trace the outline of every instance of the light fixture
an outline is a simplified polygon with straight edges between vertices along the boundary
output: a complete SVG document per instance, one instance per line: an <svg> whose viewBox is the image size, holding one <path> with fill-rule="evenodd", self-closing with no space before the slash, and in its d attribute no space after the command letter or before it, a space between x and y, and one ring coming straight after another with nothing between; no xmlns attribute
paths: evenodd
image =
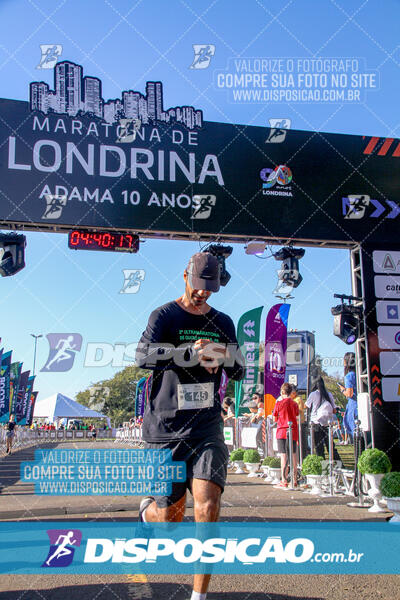
<svg viewBox="0 0 400 600"><path fill-rule="evenodd" d="M298 287L303 279L299 271L299 260L305 255L305 250L300 248L294 248L290 246L282 248L274 254L276 260L282 261L281 267L278 273L278 277L282 284L278 284L277 290L282 293L282 285L288 286L291 289Z"/></svg>
<svg viewBox="0 0 400 600"><path fill-rule="evenodd" d="M24 259L26 243L26 238L23 234L9 233L7 234L0 234L0 275L4 277L14 275L25 267L25 263Z"/></svg>
<svg viewBox="0 0 400 600"><path fill-rule="evenodd" d="M356 340L360 337L360 329L363 316L363 311L362 306L348 303L348 304L343 303L345 299L352 300L356 300L360 301L360 299L349 296L335 294L335 297L341 298L342 303L332 308L331 312L334 317L333 331L334 335L338 337L348 345L354 344Z"/></svg>
<svg viewBox="0 0 400 600"><path fill-rule="evenodd" d="M201 251L208 252L215 256L219 262L220 270L220 286L226 286L229 281L231 276L227 270L226 271L225 261L232 253L233 249L231 246L227 246L219 244L211 244Z"/></svg>
<svg viewBox="0 0 400 600"><path fill-rule="evenodd" d="M266 248L267 244L265 241L259 240L251 240L253 241L249 241L245 247L245 253L249 255L262 255Z"/></svg>

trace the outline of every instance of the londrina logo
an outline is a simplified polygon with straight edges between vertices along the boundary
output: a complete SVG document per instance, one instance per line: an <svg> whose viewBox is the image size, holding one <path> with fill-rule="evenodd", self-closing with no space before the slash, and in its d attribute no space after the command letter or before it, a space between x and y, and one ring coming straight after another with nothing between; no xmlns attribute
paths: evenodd
<svg viewBox="0 0 400 600"><path fill-rule="evenodd" d="M276 169L264 168L260 171L260 177L263 182L262 186L264 195L292 196L290 185L293 177L291 169L284 165L279 165L274 168ZM279 186L283 186L287 189L281 191L280 189L271 190L277 183Z"/></svg>
<svg viewBox="0 0 400 600"><path fill-rule="evenodd" d="M49 537L50 545L49 551L46 560L41 566L45 568L50 567L66 567L71 564L74 556L75 548L80 546L82 539L82 533L80 530L68 529L56 529L54 530L48 530L47 533Z"/></svg>

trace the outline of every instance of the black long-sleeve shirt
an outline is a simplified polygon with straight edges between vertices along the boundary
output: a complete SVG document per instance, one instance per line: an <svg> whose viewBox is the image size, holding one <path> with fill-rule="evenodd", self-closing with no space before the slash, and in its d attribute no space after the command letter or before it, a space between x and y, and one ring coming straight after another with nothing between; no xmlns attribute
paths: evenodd
<svg viewBox="0 0 400 600"><path fill-rule="evenodd" d="M148 403L144 415L142 432L144 440L151 442L163 442L182 439L210 439L221 435L221 406L218 393L223 368L230 379L241 380L244 376L243 357L238 349L234 324L229 316L212 308L206 315L195 315L181 308L174 300L153 311L150 316L147 327L139 341L136 357L136 364L141 367L153 370L152 384ZM209 339L213 342L227 344L230 358L219 366L216 373L211 374L201 365L191 347L197 339ZM169 345L165 351L165 345Z"/></svg>

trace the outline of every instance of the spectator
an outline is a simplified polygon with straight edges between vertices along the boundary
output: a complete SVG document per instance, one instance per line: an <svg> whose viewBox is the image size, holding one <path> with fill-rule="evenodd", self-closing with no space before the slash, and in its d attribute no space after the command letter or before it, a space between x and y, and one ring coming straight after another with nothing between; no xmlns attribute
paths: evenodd
<svg viewBox="0 0 400 600"><path fill-rule="evenodd" d="M258 421L264 418L264 400L262 394L255 392L252 396L252 401L255 401L257 404L257 419Z"/></svg>
<svg viewBox="0 0 400 600"><path fill-rule="evenodd" d="M292 386L292 392L290 396L293 401L298 405L300 418L300 426L299 445L301 442L302 457L304 457L308 454L307 429L307 425L305 417L306 407L304 399L298 393L298 389L296 385L291 384Z"/></svg>
<svg viewBox="0 0 400 600"><path fill-rule="evenodd" d="M334 433L338 439L338 444L343 445L347 443L347 441L345 438L343 431L343 425L344 409L337 407L336 409L336 413L335 417L336 417Z"/></svg>
<svg viewBox="0 0 400 600"><path fill-rule="evenodd" d="M348 400L343 421L346 433L348 434L351 444L353 441L355 426L355 422L358 418L357 395L357 391L355 367L355 354L352 352L347 352L344 356L344 386L340 386L341 390Z"/></svg>
<svg viewBox="0 0 400 600"><path fill-rule="evenodd" d="M299 413L298 405L291 399L292 387L289 383L284 383L281 387L281 400L275 406L273 414L274 419L277 423L277 435L278 450L281 460L281 481L278 487L287 487L289 475L289 452L292 452L292 461L294 473L297 474L297 459L296 455L298 435L297 417ZM289 448L288 441L288 432L289 422L292 422L292 439L293 443L292 448ZM297 487L297 477L295 477L295 487Z"/></svg>
<svg viewBox="0 0 400 600"><path fill-rule="evenodd" d="M257 402L255 401L250 401L245 404L245 407L249 409L249 412L243 414L243 417L247 418L249 423L252 424L252 423L256 423L258 419L258 409Z"/></svg>
<svg viewBox="0 0 400 600"><path fill-rule="evenodd" d="M329 431L328 426L329 422L333 420L336 413L336 407L333 395L327 391L322 377L318 377L314 389L310 394L306 402L306 407L311 409L310 423L313 423L315 447L316 454L325 459L324 450L324 445L329 454ZM339 455L334 445L333 450L334 460L341 460Z"/></svg>
<svg viewBox="0 0 400 600"><path fill-rule="evenodd" d="M6 426L6 454L11 454L12 450L12 447L14 438L17 428L14 416L12 413Z"/></svg>
<svg viewBox="0 0 400 600"><path fill-rule="evenodd" d="M224 420L224 421L230 418L235 417L235 406L234 402L231 397L226 397L223 402L222 407L222 416Z"/></svg>

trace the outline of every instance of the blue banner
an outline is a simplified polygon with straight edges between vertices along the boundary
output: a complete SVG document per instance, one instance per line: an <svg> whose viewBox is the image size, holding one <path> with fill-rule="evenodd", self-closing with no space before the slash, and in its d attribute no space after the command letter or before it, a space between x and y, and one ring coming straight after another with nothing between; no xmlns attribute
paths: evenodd
<svg viewBox="0 0 400 600"><path fill-rule="evenodd" d="M15 362L10 364L10 386L9 407L9 411L10 415L14 414L15 408L15 404L17 400L17 396L19 388L19 382L21 374L22 368L23 363Z"/></svg>
<svg viewBox="0 0 400 600"><path fill-rule="evenodd" d="M91 522L4 522L0 523L0 573L25 574L151 573L178 574L195 572L233 574L398 574L400 570L400 526L396 523L347 522L343 523L270 523L251 522L241 523L165 523L149 526L141 523Z"/></svg>
<svg viewBox="0 0 400 600"><path fill-rule="evenodd" d="M15 415L15 419L18 424L24 424L20 421L25 418L24 411L26 407L25 403L26 391L30 374L30 370L22 372L20 376L18 390L13 397L13 411Z"/></svg>
<svg viewBox="0 0 400 600"><path fill-rule="evenodd" d="M28 425L28 416L30 420L30 414L32 405L31 400L33 386L34 384L35 376L29 376L26 387L22 404L21 417L19 421L19 425Z"/></svg>
<svg viewBox="0 0 400 600"><path fill-rule="evenodd" d="M147 377L143 377L138 381L136 389L135 402L135 417L143 417L146 404L147 404L147 399L149 392L149 386L151 386L151 375Z"/></svg>
<svg viewBox="0 0 400 600"><path fill-rule="evenodd" d="M10 399L10 370L12 350L8 352L2 354L0 369L0 422L8 422L10 415L9 409Z"/></svg>
<svg viewBox="0 0 400 600"><path fill-rule="evenodd" d="M35 461L20 463L20 475L21 481L35 484L35 495L67 496L72 495L106 496L111 495L170 495L172 491L172 483L186 481L186 463L182 461L173 461L171 450L165 449L118 449L46 450L40 449L35 451Z"/></svg>

